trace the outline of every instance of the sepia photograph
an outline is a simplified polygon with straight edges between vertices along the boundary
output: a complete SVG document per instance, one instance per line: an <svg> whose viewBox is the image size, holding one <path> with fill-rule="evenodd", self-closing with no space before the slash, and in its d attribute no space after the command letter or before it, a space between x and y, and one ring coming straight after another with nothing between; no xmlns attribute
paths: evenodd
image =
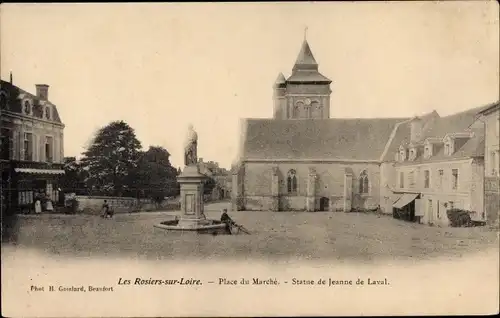
<svg viewBox="0 0 500 318"><path fill-rule="evenodd" d="M338 2L116 3L4 3L0 5L0 121L2 317L148 317L438 315L498 314L500 294L499 240L500 218L500 55L499 6L497 1L398 1Z"/></svg>

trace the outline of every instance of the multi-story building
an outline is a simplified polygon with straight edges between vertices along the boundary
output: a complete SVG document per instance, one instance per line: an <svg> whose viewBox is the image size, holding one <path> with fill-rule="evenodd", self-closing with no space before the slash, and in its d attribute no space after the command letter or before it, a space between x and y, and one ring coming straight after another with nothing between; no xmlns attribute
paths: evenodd
<svg viewBox="0 0 500 318"><path fill-rule="evenodd" d="M485 156L484 185L484 190L485 194L484 199L484 205L487 221L487 223L495 223L499 221L500 201L500 153L499 149L500 131L500 103L498 102L479 112L479 121L484 122L485 136L485 148L484 152Z"/></svg>
<svg viewBox="0 0 500 318"><path fill-rule="evenodd" d="M3 209L9 212L15 212L25 208L31 209L36 198L40 197L42 201L49 199L55 203L59 201L58 180L64 172L63 167L64 149L63 145L64 139L64 127L56 106L48 100L48 92L49 86L44 84L36 84L36 95L34 95L12 84L12 74L10 81L0 81L1 135L1 154L0 152Z"/></svg>
<svg viewBox="0 0 500 318"><path fill-rule="evenodd" d="M400 145L395 155L395 178L393 186L394 193L401 197L394 203L395 213L401 213L410 220L428 224L447 226L449 222L447 215L447 210L454 208L472 211L471 219L483 223L486 219L483 206L484 129L471 127L478 109L474 109L441 118L436 114L425 119L415 117L410 123L410 134Z"/></svg>

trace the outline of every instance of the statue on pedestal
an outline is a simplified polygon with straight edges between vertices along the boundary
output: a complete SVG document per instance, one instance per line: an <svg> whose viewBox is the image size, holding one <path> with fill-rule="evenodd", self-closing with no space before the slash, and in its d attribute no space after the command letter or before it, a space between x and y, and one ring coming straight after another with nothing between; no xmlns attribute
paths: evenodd
<svg viewBox="0 0 500 318"><path fill-rule="evenodd" d="M197 138L198 140L197 134L194 129L193 125L189 125L187 137L185 144L184 162L185 166L188 166L197 164L198 159L197 158Z"/></svg>

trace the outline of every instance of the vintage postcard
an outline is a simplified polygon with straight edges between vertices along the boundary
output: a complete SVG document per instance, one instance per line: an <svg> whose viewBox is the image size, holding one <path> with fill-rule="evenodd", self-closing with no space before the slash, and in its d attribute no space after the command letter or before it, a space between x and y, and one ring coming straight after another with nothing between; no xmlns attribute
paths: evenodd
<svg viewBox="0 0 500 318"><path fill-rule="evenodd" d="M495 1L404 2L142 3L1 4L0 8L1 204L2 228L1 263L2 315L9 317L178 317L428 315L491 314L499 313L499 204L500 198L499 111L499 4Z"/></svg>

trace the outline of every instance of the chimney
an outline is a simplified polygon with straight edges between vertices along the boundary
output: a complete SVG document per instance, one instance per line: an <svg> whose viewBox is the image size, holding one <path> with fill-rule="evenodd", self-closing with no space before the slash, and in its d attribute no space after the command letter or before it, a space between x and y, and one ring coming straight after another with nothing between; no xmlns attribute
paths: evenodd
<svg viewBox="0 0 500 318"><path fill-rule="evenodd" d="M10 75L10 83L12 86L13 82L13 75L11 70Z"/></svg>
<svg viewBox="0 0 500 318"><path fill-rule="evenodd" d="M48 91L49 85L43 84L36 84L36 96L42 100L48 101Z"/></svg>
<svg viewBox="0 0 500 318"><path fill-rule="evenodd" d="M413 142L420 142L422 139L423 122L421 118L417 117L414 117L410 122L410 141Z"/></svg>

